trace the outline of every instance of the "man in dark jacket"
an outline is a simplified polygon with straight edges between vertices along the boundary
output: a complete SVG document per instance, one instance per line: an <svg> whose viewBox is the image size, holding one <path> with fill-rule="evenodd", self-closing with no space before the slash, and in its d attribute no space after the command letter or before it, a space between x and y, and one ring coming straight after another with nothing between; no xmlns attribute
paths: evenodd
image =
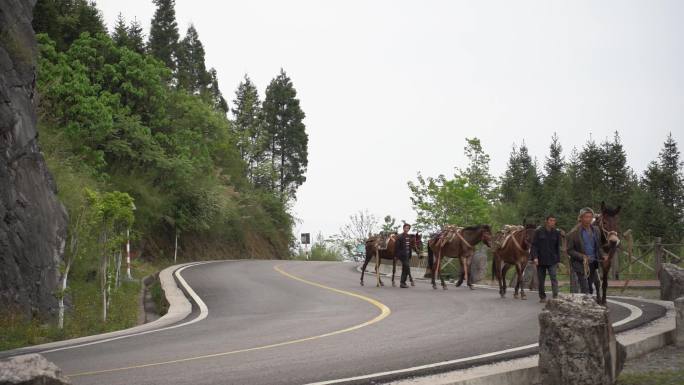
<svg viewBox="0 0 684 385"><path fill-rule="evenodd" d="M598 288L600 284L598 276L599 261L603 260L606 256L600 244L600 231L597 227L593 225L594 211L590 208L583 208L580 212L578 219L579 223L568 235L567 253L570 256L572 269L577 275L582 293L590 293L588 280L594 284Z"/></svg>
<svg viewBox="0 0 684 385"><path fill-rule="evenodd" d="M411 256L410 239L409 231L411 227L407 222L403 226L403 233L396 237L395 246L395 256L399 258L402 264L402 269L400 283L400 288L406 288L410 287L406 284L406 280L408 276L410 271L410 267L409 262Z"/></svg>
<svg viewBox="0 0 684 385"><path fill-rule="evenodd" d="M531 255L537 269L539 285L538 291L540 302L546 302L545 283L546 273L548 272L551 281L553 298L557 298L558 294L557 265L560 261L560 232L556 228L556 219L554 215L547 215L544 226L541 226L535 230L531 251Z"/></svg>

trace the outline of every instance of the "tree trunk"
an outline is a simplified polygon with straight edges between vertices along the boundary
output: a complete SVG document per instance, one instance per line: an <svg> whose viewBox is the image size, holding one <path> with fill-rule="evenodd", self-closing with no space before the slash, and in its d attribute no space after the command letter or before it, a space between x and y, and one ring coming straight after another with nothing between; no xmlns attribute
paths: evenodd
<svg viewBox="0 0 684 385"><path fill-rule="evenodd" d="M283 150L281 153L280 175L280 192L281 200L284 200L284 191L285 187L284 182L284 170L285 154Z"/></svg>
<svg viewBox="0 0 684 385"><path fill-rule="evenodd" d="M177 259L178 241L178 231L179 230L175 229L175 239L174 256L174 264L176 263Z"/></svg>
<svg viewBox="0 0 684 385"><path fill-rule="evenodd" d="M63 330L64 324L64 318L65 312L64 299L65 293L67 286L67 281L71 263L69 262L66 267L63 275L61 281L61 294L59 302L58 328Z"/></svg>
<svg viewBox="0 0 684 385"><path fill-rule="evenodd" d="M116 288L120 287L120 270L121 266L122 254L121 249L119 249L119 253L117 254L116 263L115 285L115 289Z"/></svg>
<svg viewBox="0 0 684 385"><path fill-rule="evenodd" d="M271 151L271 159L272 167L271 171L272 173L275 169L275 155L276 157L275 148L275 136L272 140ZM271 189L274 193L275 191L275 180L271 174Z"/></svg>
<svg viewBox="0 0 684 385"><path fill-rule="evenodd" d="M107 266L107 254L106 250L107 236L106 230L104 230L102 236L102 246L103 246L101 258L101 283L102 305L103 312L102 314L104 323L107 319L107 306L108 302L107 293L108 269Z"/></svg>

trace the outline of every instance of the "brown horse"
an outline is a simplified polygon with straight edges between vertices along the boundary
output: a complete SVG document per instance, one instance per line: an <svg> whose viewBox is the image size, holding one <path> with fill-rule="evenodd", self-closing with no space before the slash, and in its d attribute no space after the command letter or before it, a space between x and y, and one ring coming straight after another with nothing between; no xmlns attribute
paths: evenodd
<svg viewBox="0 0 684 385"><path fill-rule="evenodd" d="M618 234L619 222L619 214L621 205L614 209L606 206L605 202L601 202L601 214L599 214L595 222L601 233L601 245L608 258L600 261L601 271L601 291L597 286L597 303L606 305L606 296L608 283L608 279L613 257L616 255L620 241Z"/></svg>
<svg viewBox="0 0 684 385"><path fill-rule="evenodd" d="M367 240L365 245L366 249L365 259L362 268L360 283L363 287L364 283L364 275L367 265L374 256L379 255L380 259L390 259L393 261L392 280L392 286L395 286L396 263L398 259L395 255L395 243L397 235L392 233L388 241L386 249L378 249L378 240L379 236L375 236L371 237ZM421 233L409 234L410 243L410 247L412 251L419 255L423 246ZM379 260L376 260L376 264L377 286L384 286L379 273ZM409 279L412 286L416 286L412 277L409 271Z"/></svg>
<svg viewBox="0 0 684 385"><path fill-rule="evenodd" d="M506 288L506 276L508 269L512 266L516 267L517 281L515 288L514 298L518 299L518 292L520 289L520 298L525 300L526 296L523 286L523 273L527 264L536 225L525 225L523 226L518 226L502 240L502 245L494 250L493 254L492 269L492 275L495 275L499 284L499 291L501 298L505 298ZM502 269L502 262L504 265Z"/></svg>
<svg viewBox="0 0 684 385"><path fill-rule="evenodd" d="M468 270L470 266L471 259L475 250L475 245L481 241L488 247L490 247L491 230L489 225L482 224L480 225L463 228L459 228L454 226L448 226L441 232L433 236L428 242L428 268L432 270L432 274L431 281L433 289L437 289L435 280L438 275L443 289L447 289L446 283L441 275L441 260L443 257L450 258L459 258L460 265L469 288L473 289ZM432 259L436 255L436 260Z"/></svg>

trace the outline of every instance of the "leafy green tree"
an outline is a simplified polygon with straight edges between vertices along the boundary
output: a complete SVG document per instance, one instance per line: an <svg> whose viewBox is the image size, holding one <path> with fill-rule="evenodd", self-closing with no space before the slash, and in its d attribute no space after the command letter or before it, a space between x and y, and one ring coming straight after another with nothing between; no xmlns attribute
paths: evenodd
<svg viewBox="0 0 684 385"><path fill-rule="evenodd" d="M448 179L444 175L440 175L436 178L429 177L425 179L419 172L416 182L409 181L408 186L412 195L410 199L417 214L416 229L426 231L435 231L449 224L464 226L489 222L489 206L487 200L480 193L478 187L470 184L467 179L461 176L456 176L452 179Z"/></svg>
<svg viewBox="0 0 684 385"><path fill-rule="evenodd" d="M152 0L157 8L152 19L148 44L149 52L156 58L161 61L170 69L176 71L176 65L179 35L175 12L175 0Z"/></svg>
<svg viewBox="0 0 684 385"><path fill-rule="evenodd" d="M178 45L177 56L177 86L191 93L196 94L203 92L209 87L212 81L211 76L206 70L205 59L205 51L194 25L190 24L185 36Z"/></svg>
<svg viewBox="0 0 684 385"><path fill-rule="evenodd" d="M485 153L478 138L466 138L466 145L464 148L464 152L469 162L467 168L459 171L459 174L467 180L469 184L477 187L480 194L490 200L494 199L494 187L495 181L490 172L490 159L489 155Z"/></svg>
<svg viewBox="0 0 684 385"><path fill-rule="evenodd" d="M126 193L116 191L101 193L87 189L86 194L91 216L90 220L100 232L99 241L101 246L100 269L100 285L102 300L102 312L103 321L107 321L111 289L113 281L112 256L123 243L126 229L130 228L134 220L133 209L135 201Z"/></svg>
<svg viewBox="0 0 684 385"><path fill-rule="evenodd" d="M271 162L271 168L277 176L271 180L271 190L277 192L283 201L294 199L297 188L306 180L305 174L308 161L308 138L303 121L305 115L300 106L296 91L290 79L282 68L280 74L272 80L266 90L266 95L262 107L266 137L269 144L269 154Z"/></svg>

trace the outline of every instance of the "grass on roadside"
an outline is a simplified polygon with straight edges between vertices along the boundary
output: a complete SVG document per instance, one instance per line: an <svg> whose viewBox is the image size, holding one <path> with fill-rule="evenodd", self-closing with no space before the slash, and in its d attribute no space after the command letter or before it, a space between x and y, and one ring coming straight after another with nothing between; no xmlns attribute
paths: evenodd
<svg viewBox="0 0 684 385"><path fill-rule="evenodd" d="M69 281L68 295L72 306L66 310L63 330L56 327L56 319L48 323L38 319L28 321L22 316L16 313L0 313L0 351L84 336L125 329L136 325L140 308L140 296L141 284L140 279L159 270L170 263L166 262L149 263L141 261L133 261L132 266L134 281L122 280L120 287L116 289L112 288L107 322L102 322L102 307L99 280L89 276L75 274L73 279Z"/></svg>
<svg viewBox="0 0 684 385"><path fill-rule="evenodd" d="M639 373L622 373L618 378L617 385L677 385L684 384L684 370L667 370L665 371Z"/></svg>
<svg viewBox="0 0 684 385"><path fill-rule="evenodd" d="M154 282L149 288L151 295L153 301L155 305L156 311L159 316L163 316L168 312L169 304L164 295L160 280L156 278Z"/></svg>

